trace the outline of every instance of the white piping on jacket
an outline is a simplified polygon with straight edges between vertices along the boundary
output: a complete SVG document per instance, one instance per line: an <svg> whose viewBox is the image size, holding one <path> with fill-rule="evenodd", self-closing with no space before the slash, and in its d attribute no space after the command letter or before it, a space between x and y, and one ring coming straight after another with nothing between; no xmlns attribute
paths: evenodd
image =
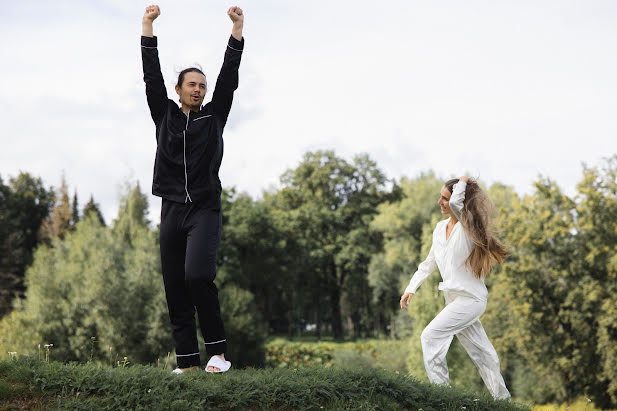
<svg viewBox="0 0 617 411"><path fill-rule="evenodd" d="M227 46L227 47L233 50L240 52L244 51L243 50L237 49L232 47L228 45Z"/></svg>
<svg viewBox="0 0 617 411"><path fill-rule="evenodd" d="M184 163L185 185L185 190L186 194L185 203L188 201L192 202L192 200L189 194L188 189L188 178L187 174L186 153L186 130L188 129L189 119L190 109L187 115L186 113L187 119L185 129L183 132L183 138L184 148L183 152L184 156Z"/></svg>
<svg viewBox="0 0 617 411"><path fill-rule="evenodd" d="M213 115L207 115L193 119L193 121L195 121L205 118L211 117Z"/></svg>

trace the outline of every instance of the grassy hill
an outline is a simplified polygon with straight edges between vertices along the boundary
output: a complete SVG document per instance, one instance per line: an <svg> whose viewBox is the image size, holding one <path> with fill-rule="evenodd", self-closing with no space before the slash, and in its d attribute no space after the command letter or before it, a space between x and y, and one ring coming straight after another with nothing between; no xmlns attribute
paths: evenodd
<svg viewBox="0 0 617 411"><path fill-rule="evenodd" d="M502 401L449 387L434 386L392 372L368 370L355 371L324 367L289 369L260 369L232 370L228 373L217 375L200 372L172 375L169 370L139 365L122 368L103 367L93 364L73 364L49 363L28 357L12 360L0 361L0 409L134 409L157 410L218 409L280 409L284 410L301 409L393 410L397 409L422 410L530 410L522 405Z"/></svg>

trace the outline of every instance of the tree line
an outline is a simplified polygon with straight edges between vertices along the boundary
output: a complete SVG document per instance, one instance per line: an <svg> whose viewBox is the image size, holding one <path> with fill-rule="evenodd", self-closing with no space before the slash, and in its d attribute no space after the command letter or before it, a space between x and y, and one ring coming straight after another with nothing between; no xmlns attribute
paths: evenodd
<svg viewBox="0 0 617 411"><path fill-rule="evenodd" d="M295 336L310 333L339 340L371 337L408 338L411 346L407 370L424 378L419 333L443 306L443 297L437 292L438 274L432 274L415 296L409 313L398 309L398 299L407 282L430 248L432 230L441 217L436 201L445 179L430 172L398 181L390 180L366 154L346 160L329 151L307 152L299 164L282 175L279 189L264 192L259 200L230 188L223 193L224 229L218 260L217 283L233 352L230 356L245 365L259 365L263 360L263 340L269 335ZM532 194L521 196L510 187L496 183L486 189L498 208L497 225L511 256L488 276L489 302L482 321L501 358L505 380L515 396L539 402L560 401L587 394L601 407L617 404L617 155L594 167L584 166L576 194L569 198L553 180L539 177ZM147 220L147 199L138 186L127 187L117 218L106 226L99 211L78 212L76 196L70 204L68 189L46 190L40 181L24 174L0 186L2 195L0 245L3 278L25 278L13 310L0 321L0 348L36 346L39 342L53 342L55 354L65 360L79 360L89 355L103 360L126 354L136 362L152 362L165 357L172 346L160 272L157 230ZM453 382L480 390L482 385L465 353L455 344L448 357ZM14 249L19 250L20 260L11 258Z"/></svg>
<svg viewBox="0 0 617 411"><path fill-rule="evenodd" d="M6 185L0 175L0 282L3 286L0 290L0 318L9 312L15 297L22 297L25 290L24 279L26 268L32 263L33 251L40 243L48 243L52 238L64 235L68 231L73 230L80 217L94 214L104 226L104 219L97 203L91 198L80 212L78 205L77 193L73 195L72 204L69 198L68 187L63 177L60 186L57 190L45 187L42 180L22 171L18 176L9 178Z"/></svg>

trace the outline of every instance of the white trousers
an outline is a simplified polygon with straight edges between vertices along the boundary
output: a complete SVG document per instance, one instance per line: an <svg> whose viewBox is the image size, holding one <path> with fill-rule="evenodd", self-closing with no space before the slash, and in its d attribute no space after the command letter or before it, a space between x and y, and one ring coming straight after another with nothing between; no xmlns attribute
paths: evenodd
<svg viewBox="0 0 617 411"><path fill-rule="evenodd" d="M486 307L486 302L465 295L445 291L446 306L428 325L422 333L421 340L425 367L430 383L449 385L449 374L446 359L446 355L455 334L478 369L483 380L492 396L499 399L510 398L510 394L505 385L500 369L498 356L479 320Z"/></svg>

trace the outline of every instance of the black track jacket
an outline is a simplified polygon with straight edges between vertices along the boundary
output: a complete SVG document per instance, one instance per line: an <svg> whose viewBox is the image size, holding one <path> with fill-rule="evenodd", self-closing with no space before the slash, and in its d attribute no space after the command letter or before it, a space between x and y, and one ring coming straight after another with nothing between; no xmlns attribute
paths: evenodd
<svg viewBox="0 0 617 411"><path fill-rule="evenodd" d="M168 98L159 62L156 37L141 36L142 60L147 100L156 128L157 151L155 160L152 190L153 194L175 202L193 202L198 203L210 209L219 210L221 206L221 184L218 174L223 154L223 142L222 135L232 103L234 91L238 88L238 73L244 42L230 36L222 67L213 94L212 100L198 112L190 111L188 117L183 113L176 103Z"/></svg>

